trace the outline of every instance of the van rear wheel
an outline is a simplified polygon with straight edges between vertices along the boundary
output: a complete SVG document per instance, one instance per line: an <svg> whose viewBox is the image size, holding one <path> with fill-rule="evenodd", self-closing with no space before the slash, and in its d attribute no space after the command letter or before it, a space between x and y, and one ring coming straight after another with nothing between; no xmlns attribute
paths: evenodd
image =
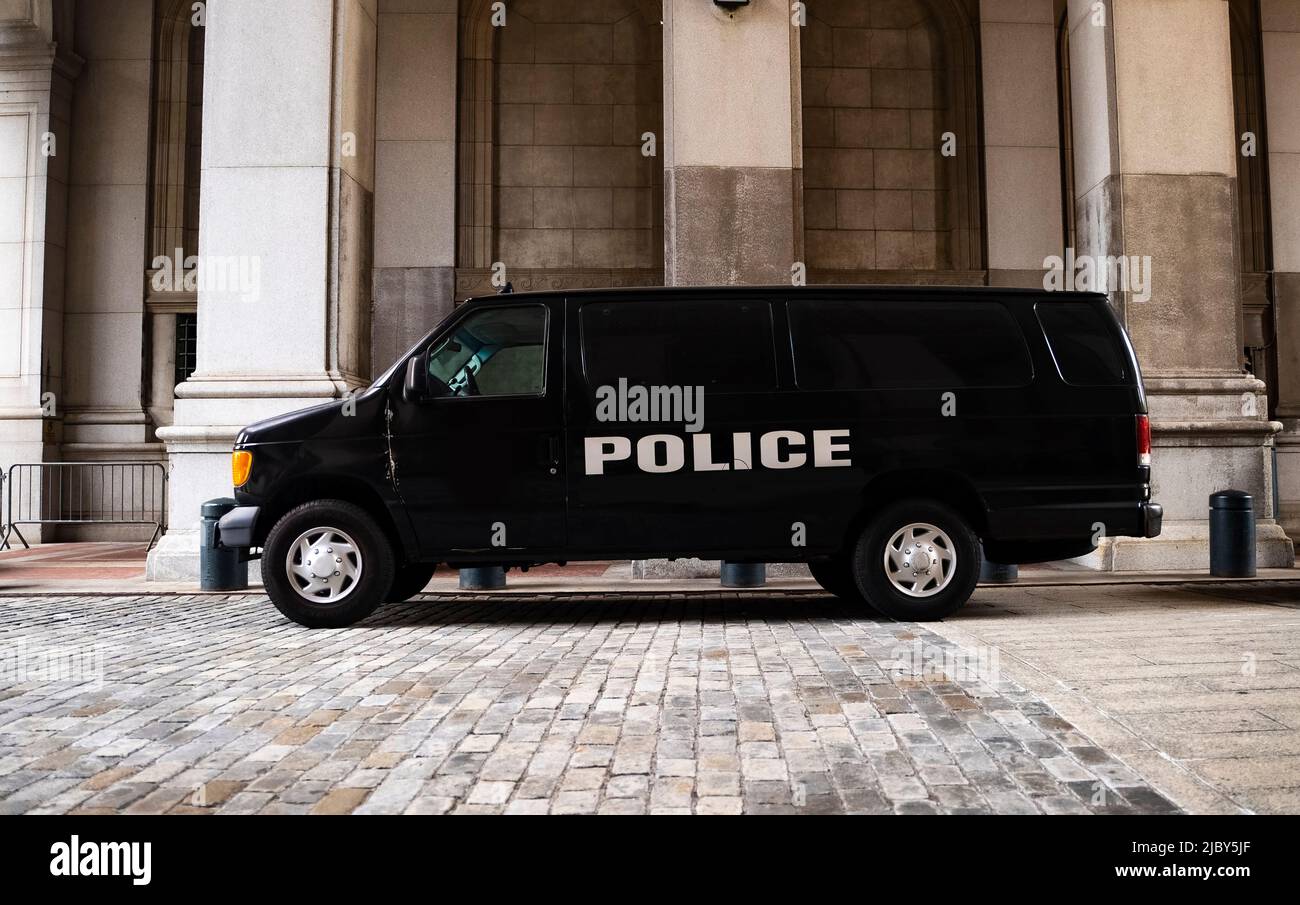
<svg viewBox="0 0 1300 905"><path fill-rule="evenodd" d="M979 576L980 558L977 537L962 517L951 508L937 501L917 500L891 504L875 517L863 532L855 548L852 566L858 588L875 609L896 619L910 621L932 621L950 615L966 603L975 587Z"/></svg>
<svg viewBox="0 0 1300 905"><path fill-rule="evenodd" d="M309 628L346 627L370 615L388 595L394 578L394 555L389 541L374 519L361 507L341 500L319 500L299 505L280 518L267 537L262 560L264 586L274 605L288 618Z"/></svg>

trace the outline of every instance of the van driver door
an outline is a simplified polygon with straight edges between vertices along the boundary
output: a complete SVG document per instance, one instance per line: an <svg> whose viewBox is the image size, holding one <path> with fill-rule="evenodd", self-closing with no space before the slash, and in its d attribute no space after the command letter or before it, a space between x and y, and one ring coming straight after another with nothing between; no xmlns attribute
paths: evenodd
<svg viewBox="0 0 1300 905"><path fill-rule="evenodd" d="M563 302L542 301L471 308L432 340L428 365L430 384L441 391L420 403L402 400L400 390L393 395L392 439L396 462L397 490L410 516L423 555L444 559L458 551L482 555L500 554L503 560L565 546L562 381Z"/></svg>

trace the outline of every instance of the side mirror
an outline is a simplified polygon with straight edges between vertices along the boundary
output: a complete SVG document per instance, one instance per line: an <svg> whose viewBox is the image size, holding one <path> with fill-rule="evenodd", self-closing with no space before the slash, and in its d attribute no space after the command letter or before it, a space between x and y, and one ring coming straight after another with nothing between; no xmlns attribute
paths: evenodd
<svg viewBox="0 0 1300 905"><path fill-rule="evenodd" d="M424 400L428 394L428 355L427 350L408 361L403 386L403 399L409 403L418 403Z"/></svg>
<svg viewBox="0 0 1300 905"><path fill-rule="evenodd" d="M434 398L449 395L450 391L446 384L429 374L430 351L426 350L408 361L403 386L403 400L412 403L422 403Z"/></svg>

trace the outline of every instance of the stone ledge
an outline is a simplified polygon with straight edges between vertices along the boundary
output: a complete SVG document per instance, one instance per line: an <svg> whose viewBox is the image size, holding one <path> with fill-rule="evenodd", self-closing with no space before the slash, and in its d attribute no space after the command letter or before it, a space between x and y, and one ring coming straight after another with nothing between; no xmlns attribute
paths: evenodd
<svg viewBox="0 0 1300 905"><path fill-rule="evenodd" d="M199 532L195 531L168 531L147 555L145 569L145 582L190 582L195 584L196 591L200 572ZM260 560L250 560L248 564L249 585L261 583ZM260 593L260 588L253 588L248 593ZM245 593L240 590L231 593Z"/></svg>
<svg viewBox="0 0 1300 905"><path fill-rule="evenodd" d="M1071 560L1092 569L1120 572L1184 571L1208 570L1210 561L1208 521L1181 525L1167 525L1158 538L1135 538L1127 537L1105 538L1093 553ZM1258 568L1290 568L1294 566L1294 545L1281 526L1271 521L1259 521L1256 526L1257 536L1256 552Z"/></svg>

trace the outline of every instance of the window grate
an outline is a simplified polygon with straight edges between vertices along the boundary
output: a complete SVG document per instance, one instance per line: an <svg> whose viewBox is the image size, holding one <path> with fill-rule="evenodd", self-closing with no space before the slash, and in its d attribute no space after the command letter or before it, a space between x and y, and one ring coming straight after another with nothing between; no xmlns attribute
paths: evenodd
<svg viewBox="0 0 1300 905"><path fill-rule="evenodd" d="M180 384L189 378L196 369L197 347L197 315L193 313L176 314L174 382Z"/></svg>

